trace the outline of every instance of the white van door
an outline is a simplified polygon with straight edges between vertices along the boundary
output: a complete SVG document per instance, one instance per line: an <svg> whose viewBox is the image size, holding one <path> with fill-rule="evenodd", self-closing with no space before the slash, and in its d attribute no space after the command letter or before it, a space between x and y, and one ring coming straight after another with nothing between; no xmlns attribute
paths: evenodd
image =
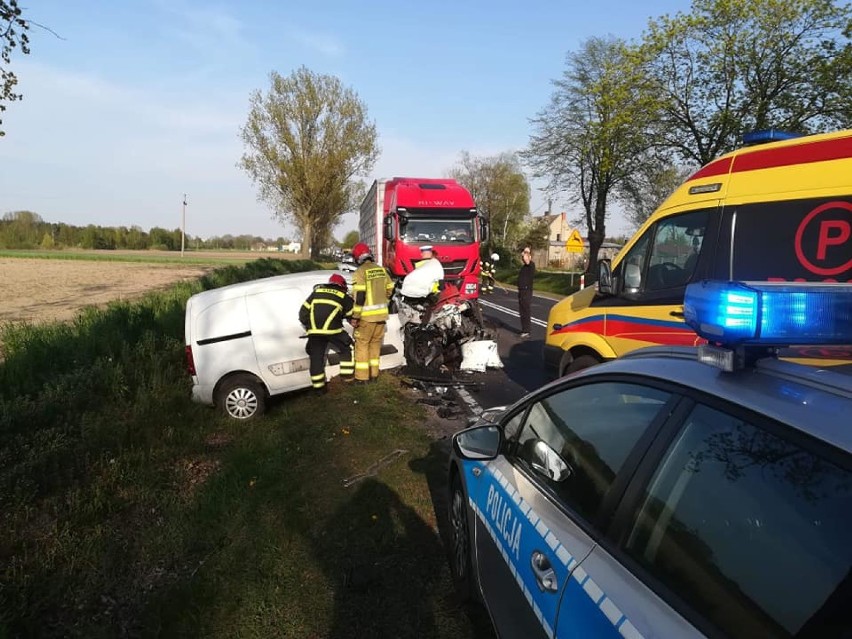
<svg viewBox="0 0 852 639"><path fill-rule="evenodd" d="M298 319L299 309L308 293L297 288L286 288L261 292L245 297L255 351L260 375L272 394L310 386L309 359L305 350L306 339L301 337L305 333Z"/></svg>

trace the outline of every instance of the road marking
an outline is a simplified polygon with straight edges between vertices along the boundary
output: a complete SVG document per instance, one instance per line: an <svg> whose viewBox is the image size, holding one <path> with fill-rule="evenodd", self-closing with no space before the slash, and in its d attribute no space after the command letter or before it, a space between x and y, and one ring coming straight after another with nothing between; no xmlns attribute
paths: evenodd
<svg viewBox="0 0 852 639"><path fill-rule="evenodd" d="M493 302L486 301L480 298L480 304L489 308L499 311L517 318L520 318L518 311L492 303ZM531 318L532 323L542 327L547 328L547 322L536 318Z"/></svg>
<svg viewBox="0 0 852 639"><path fill-rule="evenodd" d="M458 386L456 389L457 393L468 406L468 408L472 411L474 415L479 416L483 412L482 408L464 387Z"/></svg>

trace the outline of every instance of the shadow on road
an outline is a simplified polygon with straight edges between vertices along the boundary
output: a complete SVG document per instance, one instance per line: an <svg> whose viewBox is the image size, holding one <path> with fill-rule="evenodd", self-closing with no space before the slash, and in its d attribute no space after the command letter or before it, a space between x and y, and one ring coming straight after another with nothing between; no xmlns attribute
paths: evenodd
<svg viewBox="0 0 852 639"><path fill-rule="evenodd" d="M428 454L422 458L412 460L409 465L412 470L425 476L429 488L440 538L442 543L444 564L448 570L451 546L448 513L448 480L449 458L451 447L451 438L447 437L433 442L430 447ZM490 620L484 607L478 603L471 602L463 605L465 614L470 623L475 636L485 639L493 639L495 635Z"/></svg>

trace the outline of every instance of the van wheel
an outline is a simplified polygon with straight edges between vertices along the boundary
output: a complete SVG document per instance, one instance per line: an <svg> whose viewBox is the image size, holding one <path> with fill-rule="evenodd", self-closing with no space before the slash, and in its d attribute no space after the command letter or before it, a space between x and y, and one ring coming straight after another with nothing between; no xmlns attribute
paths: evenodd
<svg viewBox="0 0 852 639"><path fill-rule="evenodd" d="M217 394L217 406L229 417L240 420L249 420L257 418L265 412L265 389L254 377L247 375L236 375L223 382Z"/></svg>
<svg viewBox="0 0 852 639"><path fill-rule="evenodd" d="M573 360L564 370L563 375L567 375L586 368L599 364L601 362L596 357L587 354L585 355L581 355Z"/></svg>

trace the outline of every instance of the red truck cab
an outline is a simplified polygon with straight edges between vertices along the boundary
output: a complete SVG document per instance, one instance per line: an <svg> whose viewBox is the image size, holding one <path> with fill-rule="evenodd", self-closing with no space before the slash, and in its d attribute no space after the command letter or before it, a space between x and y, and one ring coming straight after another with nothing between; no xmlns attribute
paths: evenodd
<svg viewBox="0 0 852 639"><path fill-rule="evenodd" d="M488 222L478 214L475 202L469 191L452 179L441 179L396 177L388 180L376 180L362 203L359 230L362 241L375 248L377 260L387 268L394 277L401 278L414 269L416 262L420 260L420 246L432 245L444 268L445 278L457 286L465 298L473 299L479 296L480 244L488 239ZM381 237L376 237L380 228Z"/></svg>

